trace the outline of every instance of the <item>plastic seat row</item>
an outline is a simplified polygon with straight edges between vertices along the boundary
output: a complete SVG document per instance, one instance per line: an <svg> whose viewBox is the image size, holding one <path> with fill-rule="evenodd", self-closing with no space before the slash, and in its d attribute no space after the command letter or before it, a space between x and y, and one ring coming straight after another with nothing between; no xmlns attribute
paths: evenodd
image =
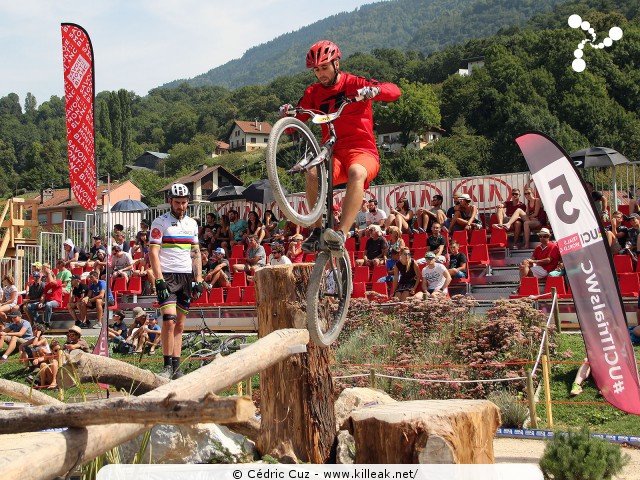
<svg viewBox="0 0 640 480"><path fill-rule="evenodd" d="M206 292L197 300L191 302L191 306L252 306L256 304L255 288L252 284L251 286L222 288L223 287L213 287L210 291Z"/></svg>

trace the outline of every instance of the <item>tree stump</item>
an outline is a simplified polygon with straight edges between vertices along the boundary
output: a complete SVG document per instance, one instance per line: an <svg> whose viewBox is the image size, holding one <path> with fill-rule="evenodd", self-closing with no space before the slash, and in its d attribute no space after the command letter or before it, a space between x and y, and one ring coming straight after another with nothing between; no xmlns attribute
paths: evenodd
<svg viewBox="0 0 640 480"><path fill-rule="evenodd" d="M331 370L332 352L330 348L321 348L309 342L306 353L294 355L262 372L260 377L261 399L261 427L256 446L262 455L268 454L284 462L299 462L324 463L328 460L335 437L335 423L333 389ZM265 267L257 272L255 278L259 338L282 328L306 328L306 290L313 264L295 264Z"/></svg>
<svg viewBox="0 0 640 480"><path fill-rule="evenodd" d="M355 439L356 456L355 463L363 464L408 463L446 463L467 464L494 463L493 440L497 427L501 424L498 406L489 401L483 400L429 400L401 402L362 408L353 412L341 427L348 429Z"/></svg>

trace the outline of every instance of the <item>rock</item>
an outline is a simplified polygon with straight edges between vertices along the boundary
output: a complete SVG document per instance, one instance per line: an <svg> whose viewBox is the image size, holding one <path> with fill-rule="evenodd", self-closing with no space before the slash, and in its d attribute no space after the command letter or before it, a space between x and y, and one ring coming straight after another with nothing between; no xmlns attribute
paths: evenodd
<svg viewBox="0 0 640 480"><path fill-rule="evenodd" d="M494 463L493 438L500 423L500 413L498 407L490 401L482 400L427 400L389 403L354 410L343 424L354 437L356 454L355 462L359 464L410 463L462 463L466 464L487 463Z"/></svg>
<svg viewBox="0 0 640 480"><path fill-rule="evenodd" d="M368 407L383 404L398 403L383 391L369 388L357 387L344 389L336 401L335 405L336 425L339 431L343 423L350 415L355 410L362 407Z"/></svg>
<svg viewBox="0 0 640 480"><path fill-rule="evenodd" d="M348 431L344 430L339 430L337 437L336 462L338 464L354 464L355 460L355 444L354 440L352 436Z"/></svg>
<svg viewBox="0 0 640 480"><path fill-rule="evenodd" d="M223 426L212 424L197 424L189 427L166 425L159 425L153 428L150 441L152 458L149 462L149 450L147 449L143 458L143 463L166 464L199 463L238 463L252 461L257 457L257 452L253 443L245 437L235 433ZM142 437L139 437L121 446L124 463L130 463L139 448Z"/></svg>

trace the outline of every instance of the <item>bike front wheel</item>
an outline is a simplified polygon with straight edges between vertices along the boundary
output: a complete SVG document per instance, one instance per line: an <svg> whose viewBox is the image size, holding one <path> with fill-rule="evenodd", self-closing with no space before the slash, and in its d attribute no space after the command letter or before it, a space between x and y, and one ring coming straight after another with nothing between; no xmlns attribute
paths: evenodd
<svg viewBox="0 0 640 480"><path fill-rule="evenodd" d="M309 281L307 293L307 318L309 334L313 342L319 346L328 347L337 339L345 322L352 291L351 267L348 253L344 250L339 257L325 251L321 251L317 258Z"/></svg>
<svg viewBox="0 0 640 480"><path fill-rule="evenodd" d="M291 173L291 170L303 160L310 160L318 156L320 148L315 137L309 128L301 121L292 117L285 117L276 122L270 134L266 151L266 162L268 178L276 202L281 211L288 219L301 226L305 227L314 224L322 215L328 188L326 166L324 161L305 173ZM310 190L317 192L314 201L310 200L308 195L304 195L300 204L293 208L286 197L286 190L290 192L306 192Z"/></svg>

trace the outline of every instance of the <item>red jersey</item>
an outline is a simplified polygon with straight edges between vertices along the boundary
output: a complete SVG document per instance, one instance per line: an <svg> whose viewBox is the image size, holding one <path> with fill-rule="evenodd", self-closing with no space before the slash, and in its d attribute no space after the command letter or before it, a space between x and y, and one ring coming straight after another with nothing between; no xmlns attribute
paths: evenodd
<svg viewBox="0 0 640 480"><path fill-rule="evenodd" d="M548 258L552 259L549 264L543 265L539 265L548 272L550 272L556 269L561 258L559 249L556 243L550 241L547 246L544 250L541 243L533 250L532 258L536 260L542 260Z"/></svg>
<svg viewBox="0 0 640 480"><path fill-rule="evenodd" d="M43 294L44 294L45 302L56 300L60 306L62 304L62 281L58 279L47 283L45 286Z"/></svg>
<svg viewBox="0 0 640 480"><path fill-rule="evenodd" d="M316 83L308 87L298 104L298 106L308 109L321 111L325 113L336 112L345 97L351 97L357 95L357 90L366 86L379 87L380 93L373 99L381 101L393 101L401 97L401 91L395 84L379 82L375 80L357 76L341 71L339 81L331 87L324 87L321 83ZM369 152L379 159L373 128L372 102L367 100L360 102L355 102L345 107L341 115L334 123L337 139L334 151L355 149ZM329 139L329 130L327 126L322 124L323 142ZM302 121L306 121L310 117L307 115L296 116Z"/></svg>

